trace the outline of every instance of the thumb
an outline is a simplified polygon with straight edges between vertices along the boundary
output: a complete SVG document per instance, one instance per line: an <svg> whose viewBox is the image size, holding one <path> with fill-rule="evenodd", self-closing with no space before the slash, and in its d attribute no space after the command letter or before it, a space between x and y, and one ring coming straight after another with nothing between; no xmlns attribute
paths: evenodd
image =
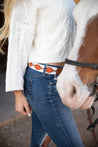
<svg viewBox="0 0 98 147"><path fill-rule="evenodd" d="M26 111L27 115L31 116L30 115L30 108L28 103L26 103L25 106Z"/></svg>

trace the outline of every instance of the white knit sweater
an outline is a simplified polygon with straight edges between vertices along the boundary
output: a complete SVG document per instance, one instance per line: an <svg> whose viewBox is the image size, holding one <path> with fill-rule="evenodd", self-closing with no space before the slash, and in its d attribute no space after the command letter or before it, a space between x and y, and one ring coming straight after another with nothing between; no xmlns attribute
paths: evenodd
<svg viewBox="0 0 98 147"><path fill-rule="evenodd" d="M7 63L6 75L5 84L5 91L8 92L8 91L23 90L24 80L23 78L26 68L28 62L52 63L55 62L63 62L64 60L68 55L72 47L75 36L75 26L72 14L75 4L72 0L19 0L17 4L14 7L12 11L10 27L10 31L8 48Z"/></svg>

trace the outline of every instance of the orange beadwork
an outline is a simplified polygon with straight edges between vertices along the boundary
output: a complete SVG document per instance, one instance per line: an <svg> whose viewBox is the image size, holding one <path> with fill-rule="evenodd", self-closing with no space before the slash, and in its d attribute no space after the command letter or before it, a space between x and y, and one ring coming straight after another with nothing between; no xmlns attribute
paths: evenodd
<svg viewBox="0 0 98 147"><path fill-rule="evenodd" d="M38 64L34 65L32 62L28 64L31 66L34 66L36 70L44 69ZM52 73L50 72L57 71L51 68L52 67L47 67L46 70L47 73Z"/></svg>
<svg viewBox="0 0 98 147"><path fill-rule="evenodd" d="M34 66L33 65L32 61L31 63L29 63L30 66Z"/></svg>
<svg viewBox="0 0 98 147"><path fill-rule="evenodd" d="M49 68L46 68L46 72L50 73L54 71L51 67L47 67Z"/></svg>
<svg viewBox="0 0 98 147"><path fill-rule="evenodd" d="M40 65L36 64L36 65L33 66L38 70L43 69Z"/></svg>

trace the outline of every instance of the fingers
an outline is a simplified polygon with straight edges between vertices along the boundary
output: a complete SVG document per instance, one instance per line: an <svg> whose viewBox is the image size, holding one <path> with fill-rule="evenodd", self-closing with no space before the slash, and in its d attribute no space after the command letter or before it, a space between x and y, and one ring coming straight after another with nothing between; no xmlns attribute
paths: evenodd
<svg viewBox="0 0 98 147"><path fill-rule="evenodd" d="M16 95L15 100L15 107L16 111L20 113L25 116L27 116L25 115L31 116L32 109L25 97L26 96L22 95L18 94L20 95Z"/></svg>
<svg viewBox="0 0 98 147"><path fill-rule="evenodd" d="M24 107L19 108L17 109L16 107L16 111L20 113L25 116L27 115L26 110L25 112Z"/></svg>
<svg viewBox="0 0 98 147"><path fill-rule="evenodd" d="M31 106L27 103L26 102L24 106L27 114L29 117L30 115L32 110Z"/></svg>
<svg viewBox="0 0 98 147"><path fill-rule="evenodd" d="M29 105L25 105L24 107L16 109L16 111L22 114L22 115L27 116L27 114L30 118L32 110L32 109Z"/></svg>

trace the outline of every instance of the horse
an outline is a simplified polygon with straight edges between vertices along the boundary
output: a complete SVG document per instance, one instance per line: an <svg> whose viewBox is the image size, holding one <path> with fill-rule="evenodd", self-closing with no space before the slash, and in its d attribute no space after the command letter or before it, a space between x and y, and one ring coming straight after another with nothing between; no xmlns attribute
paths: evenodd
<svg viewBox="0 0 98 147"><path fill-rule="evenodd" d="M83 109L85 110L91 107L94 102L96 98L96 95L98 98L98 0L80 0L80 1L74 10L73 15L75 21L77 26L77 30L75 39L74 44L69 54L67 59L65 60L65 64L62 71L58 77L57 78L57 84L56 84L58 92L63 103L72 109Z"/></svg>
<svg viewBox="0 0 98 147"><path fill-rule="evenodd" d="M72 49L68 58L79 62L98 63L98 51L97 53L98 47L97 43L98 41L98 27L97 29L98 23L98 11L97 7L98 3L97 0L73 0L78 4L76 7L73 13L74 18L77 26L77 31L74 45ZM94 96L90 97L90 100L92 97L91 103L89 102L88 106L83 106L84 101L85 102L88 103L88 97L90 93L90 88L88 87L92 87L93 83L95 83L97 75L98 75L98 69L96 72L96 70L83 67L71 66L65 63L65 64L62 71L58 77L57 78L57 84L56 84L58 92L60 96L63 103L69 107L73 109L84 108L86 109L91 106L94 100ZM43 143L43 147L45 144L49 145L51 138L47 135ZM96 121L95 120L94 126L96 125ZM85 57L84 55L85 52ZM90 57L92 56L93 58Z"/></svg>

